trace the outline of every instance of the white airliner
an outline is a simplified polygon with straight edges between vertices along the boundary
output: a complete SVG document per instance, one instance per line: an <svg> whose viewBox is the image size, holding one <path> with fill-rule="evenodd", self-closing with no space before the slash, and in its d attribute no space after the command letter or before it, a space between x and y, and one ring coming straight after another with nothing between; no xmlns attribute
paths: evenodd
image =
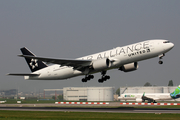
<svg viewBox="0 0 180 120"><path fill-rule="evenodd" d="M102 77L97 81L101 83L105 81L111 77L107 75L106 76L106 71L112 69L118 69L125 72L135 71L138 67L138 61L140 61L156 57L159 57L159 64L163 63L161 60L165 53L172 49L175 45L167 40L162 40L156 39L158 40L149 40L129 45L121 47L117 47L113 49L106 51L90 55L75 59L60 59L62 58L55 59L57 58L38 57L36 56L26 48L21 48L21 51L23 55L19 55L20 57L24 57L26 60L32 72L33 73L27 74L7 74L10 75L24 76L25 79L38 80L59 80L71 78L76 76L85 75L85 76L82 80L82 82L86 82L89 80L94 78L93 74L101 71ZM54 65L48 66L43 62L55 64Z"/></svg>
<svg viewBox="0 0 180 120"><path fill-rule="evenodd" d="M125 100L125 101L129 100L133 100L137 102L145 102L147 99L148 103L154 102L152 103L156 103L157 99L158 101L165 100L171 100L175 99L180 98L180 84L175 90L174 92L170 93L143 93L145 94L139 93L124 93L120 95L121 96L117 98L120 100Z"/></svg>

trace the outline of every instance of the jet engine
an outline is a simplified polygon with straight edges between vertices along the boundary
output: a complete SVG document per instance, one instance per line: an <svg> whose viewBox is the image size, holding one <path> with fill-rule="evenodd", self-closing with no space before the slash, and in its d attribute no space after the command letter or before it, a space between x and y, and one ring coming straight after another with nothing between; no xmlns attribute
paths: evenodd
<svg viewBox="0 0 180 120"><path fill-rule="evenodd" d="M111 63L109 59L107 58L105 59L100 59L93 61L92 66L95 70L99 71L107 68L110 67Z"/></svg>
<svg viewBox="0 0 180 120"><path fill-rule="evenodd" d="M136 70L137 70L138 66L138 63L137 62L133 62L133 63L126 64L120 67L119 70L126 72L130 72Z"/></svg>

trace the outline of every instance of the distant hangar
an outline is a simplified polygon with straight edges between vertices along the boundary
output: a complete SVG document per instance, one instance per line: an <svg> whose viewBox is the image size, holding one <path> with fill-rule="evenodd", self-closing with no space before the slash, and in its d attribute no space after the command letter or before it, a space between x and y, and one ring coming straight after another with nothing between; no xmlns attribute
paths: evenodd
<svg viewBox="0 0 180 120"><path fill-rule="evenodd" d="M114 88L112 87L67 87L63 88L63 96L64 100L71 101L113 101L114 99L113 94Z"/></svg>

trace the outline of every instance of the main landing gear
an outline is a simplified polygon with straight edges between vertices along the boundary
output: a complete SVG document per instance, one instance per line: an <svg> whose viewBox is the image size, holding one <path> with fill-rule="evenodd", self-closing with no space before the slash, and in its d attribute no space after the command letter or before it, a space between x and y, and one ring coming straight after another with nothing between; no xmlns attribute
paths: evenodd
<svg viewBox="0 0 180 120"><path fill-rule="evenodd" d="M163 61L160 60L165 56L164 52L163 54L159 55L159 62L157 63L162 64L163 64Z"/></svg>
<svg viewBox="0 0 180 120"><path fill-rule="evenodd" d="M102 71L101 74L102 74L102 78L97 81L100 83L102 83L107 80L110 79L110 76L104 74L106 74L106 71Z"/></svg>
<svg viewBox="0 0 180 120"><path fill-rule="evenodd" d="M101 79L98 80L99 83L102 83L107 80L110 79L110 76L106 75L106 71L102 71L101 73L102 75ZM88 82L86 81L90 80L94 78L94 75L86 75L85 78L82 79L82 82Z"/></svg>
<svg viewBox="0 0 180 120"><path fill-rule="evenodd" d="M87 82L89 80L94 78L94 76L92 75L86 75L85 78L82 79L82 82Z"/></svg>

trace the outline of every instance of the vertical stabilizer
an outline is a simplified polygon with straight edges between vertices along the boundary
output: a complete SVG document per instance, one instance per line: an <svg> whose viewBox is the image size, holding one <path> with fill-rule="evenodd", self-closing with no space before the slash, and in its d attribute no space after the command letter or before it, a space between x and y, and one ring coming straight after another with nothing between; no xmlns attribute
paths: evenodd
<svg viewBox="0 0 180 120"><path fill-rule="evenodd" d="M34 72L43 68L47 67L47 66L44 62L40 61L36 60L38 59L25 58L26 61L31 71ZM32 52L25 47L24 47L20 49L23 55L35 56Z"/></svg>
<svg viewBox="0 0 180 120"><path fill-rule="evenodd" d="M175 90L174 92L170 93L170 96L174 99L180 98L180 84Z"/></svg>

